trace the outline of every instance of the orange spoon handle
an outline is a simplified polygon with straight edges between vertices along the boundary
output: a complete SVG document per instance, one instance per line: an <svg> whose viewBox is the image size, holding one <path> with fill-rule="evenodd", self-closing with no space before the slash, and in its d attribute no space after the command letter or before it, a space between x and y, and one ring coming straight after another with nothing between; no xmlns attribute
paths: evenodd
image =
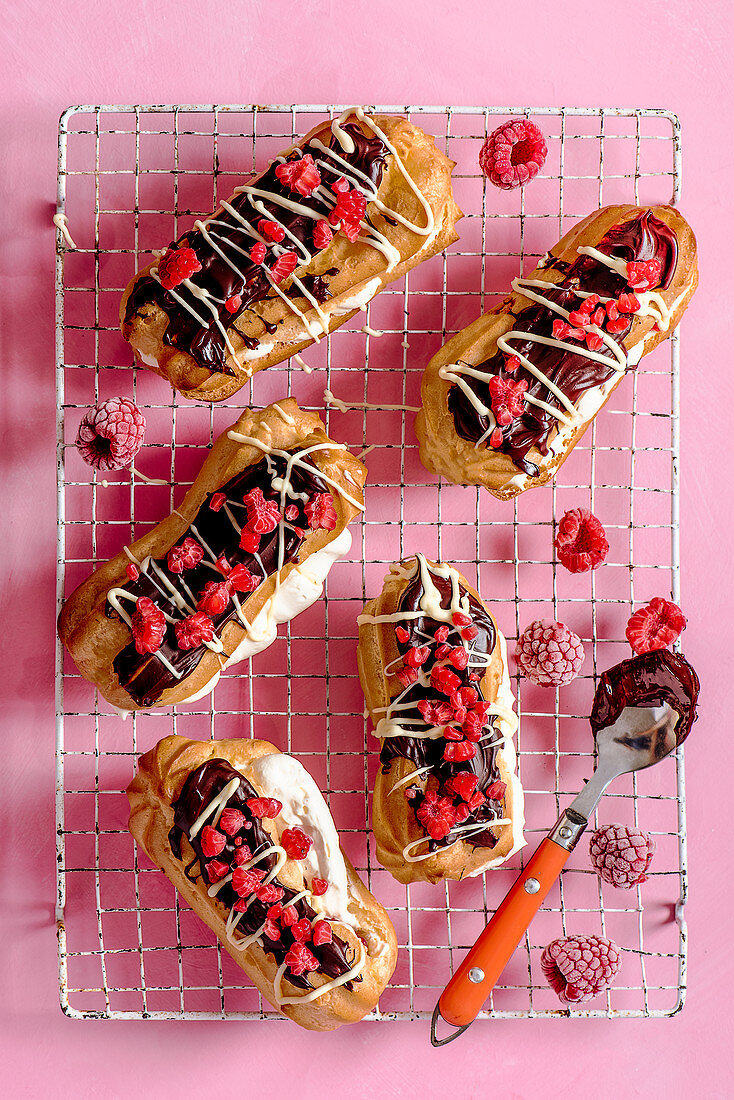
<svg viewBox="0 0 734 1100"><path fill-rule="evenodd" d="M466 1026L474 1020L569 857L570 849L545 838L514 884L494 915L452 977L439 1000L438 1011L447 1023L460 1027Z"/></svg>

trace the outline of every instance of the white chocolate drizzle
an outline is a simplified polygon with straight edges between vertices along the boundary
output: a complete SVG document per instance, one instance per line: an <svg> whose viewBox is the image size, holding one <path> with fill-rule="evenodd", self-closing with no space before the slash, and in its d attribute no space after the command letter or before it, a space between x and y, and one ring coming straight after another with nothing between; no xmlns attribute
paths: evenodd
<svg viewBox="0 0 734 1100"><path fill-rule="evenodd" d="M324 389L323 398L327 406L335 408L338 411L344 413L350 410L362 409L369 410L392 411L420 412L420 407L398 404L375 403L365 402L345 402L334 395L330 389Z"/></svg>

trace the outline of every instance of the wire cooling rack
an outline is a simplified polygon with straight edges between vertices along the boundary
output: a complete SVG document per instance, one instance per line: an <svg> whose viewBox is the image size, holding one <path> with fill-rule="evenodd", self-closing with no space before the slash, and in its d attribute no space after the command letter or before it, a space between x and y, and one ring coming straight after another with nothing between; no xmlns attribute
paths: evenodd
<svg viewBox="0 0 734 1100"><path fill-rule="evenodd" d="M354 524L352 555L333 566L324 599L286 626L268 652L226 673L211 700L121 720L79 674L60 647L57 656L58 943L61 1005L71 1017L279 1018L127 834L127 787L138 755L170 732L196 737L262 736L300 757L326 792L347 853L394 920L400 947L397 971L372 1020L428 1017L454 965L473 941L513 880L523 858L478 880L403 888L377 864L368 825L369 796L377 766L377 744L365 723L355 661L356 618L364 599L379 592L388 562L419 550L455 563L479 586L510 642L529 621L546 615L566 622L585 640L586 663L577 681L557 692L514 680L522 717L517 739L530 853L594 767L587 717L598 673L629 654L623 631L631 609L655 595L678 597L678 342L676 333L623 382L550 487L502 504L483 491L439 483L420 466L409 409L418 404L421 372L430 355L554 244L571 223L602 203L678 201L680 182L680 132L676 117L659 110L388 107L379 110L410 115L457 163L454 194L465 213L458 243L383 292L350 324L296 360L260 373L225 407L185 402L149 372L135 370L117 324L120 293L151 250L165 244L320 118L340 112L339 105L74 107L61 116L57 206L77 247L59 230L57 238L58 604L91 570L166 515L192 481L214 436L236 418L240 403L264 404L292 393L305 407L323 409L325 387L346 403L379 405L324 413L331 435L365 454L369 469L366 516ZM584 845L575 853L502 977L482 1017L656 1016L676 1013L684 1001L686 863L683 760L682 751L653 770L620 780L602 803L599 820L635 823L655 834L657 850L648 883L626 893L598 883ZM563 1009L542 978L539 953L551 938L576 931L610 935L625 950L617 984L582 1011ZM81 462L72 443L84 408L117 394L133 396L149 422L136 471L101 479ZM502 192L485 183L476 166L481 142L504 116L535 118L546 135L550 152L541 176L519 192ZM593 574L573 576L556 566L552 546L557 517L575 506L588 506L603 519L611 546L607 563Z"/></svg>

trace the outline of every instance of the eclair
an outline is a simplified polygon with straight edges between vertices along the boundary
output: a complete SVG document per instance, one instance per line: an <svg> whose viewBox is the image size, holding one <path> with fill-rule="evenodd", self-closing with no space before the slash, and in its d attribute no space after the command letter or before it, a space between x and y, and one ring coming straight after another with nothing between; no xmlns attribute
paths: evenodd
<svg viewBox="0 0 734 1100"><path fill-rule="evenodd" d="M432 562L420 554L391 566L381 595L368 603L359 617L358 668L369 717L380 743L380 764L372 799L372 821L378 861L401 883L472 877L504 863L524 845L523 793L516 771L516 754L513 739L518 723L508 676L506 642L480 595L452 565Z"/></svg>
<svg viewBox="0 0 734 1100"><path fill-rule="evenodd" d="M317 414L301 410L291 397L259 410L245 410L236 423L216 440L194 483L178 506L166 519L99 568L67 599L59 618L59 635L81 672L113 706L124 712L195 701L212 690L224 669L265 649L276 637L278 624L288 621L318 599L331 565L351 548L350 521L363 510L364 466L342 445L329 439Z"/></svg>
<svg viewBox="0 0 734 1100"><path fill-rule="evenodd" d="M137 362L161 375L186 397L219 402L235 393L255 372L278 363L324 337L364 308L377 292L457 239L454 224L462 216L450 189L453 162L437 149L434 139L403 117L372 116L357 108L315 126L301 142L289 148L258 175L242 184L213 214L195 224L134 277L124 293L120 314L123 335L133 348Z"/></svg>
<svg viewBox="0 0 734 1100"><path fill-rule="evenodd" d="M269 1002L285 1016L306 1029L325 1031L362 1019L376 1004L395 968L397 949L395 932L386 912L367 889L340 847L338 834L323 796L312 777L299 762L266 741L243 739L201 742L170 735L139 760L137 775L127 790L130 806L129 831Z"/></svg>
<svg viewBox="0 0 734 1100"><path fill-rule="evenodd" d="M453 482L484 486L499 499L509 499L527 489L550 481L623 378L678 325L698 282L695 234L675 207L609 206L595 211L568 232L528 277L514 278L510 295L447 342L428 364L422 382L422 407L415 424L423 465Z"/></svg>

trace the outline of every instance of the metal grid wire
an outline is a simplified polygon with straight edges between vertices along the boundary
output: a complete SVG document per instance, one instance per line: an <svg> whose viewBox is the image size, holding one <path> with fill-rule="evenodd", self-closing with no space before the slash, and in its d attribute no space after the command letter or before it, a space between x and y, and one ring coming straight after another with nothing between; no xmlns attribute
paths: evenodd
<svg viewBox="0 0 734 1100"><path fill-rule="evenodd" d="M413 117L457 163L454 194L465 211L457 244L386 290L358 318L303 355L313 374L293 360L257 375L235 400L260 405L292 393L304 407L322 409L325 386L346 402L380 406L325 412L330 434L364 453L370 469L364 518L354 524L352 554L332 568L324 599L286 626L268 652L225 674L211 700L122 721L57 649L58 944L61 1005L68 1016L120 1018L279 1018L127 834L125 792L138 755L171 731L194 737L261 736L300 756L326 792L347 853L395 922L400 949L397 971L371 1020L428 1017L456 959L469 947L513 880L523 859L474 881L401 887L377 864L367 822L378 747L364 720L355 664L356 617L364 600L378 593L389 561L417 550L454 562L484 593L510 643L530 620L544 615L565 621L583 637L588 655L581 677L558 693L514 680L522 717L517 741L530 853L593 768L593 746L586 719L598 672L629 654L623 632L631 608L656 594L679 596L678 523L678 334L632 371L549 487L503 504L482 491L439 483L420 466L409 411L384 406L417 404L421 371L430 355L551 246L573 221L604 202L677 202L680 182L680 131L676 117L659 110L462 108L395 106L378 110ZM333 105L76 107L64 112L59 129L58 212L67 216L76 249L57 236L58 605L94 567L160 520L191 483L211 442L237 415L237 408L185 402L149 372L134 370L116 320L120 293L147 255L215 206L255 165L259 167L322 117L342 111ZM683 757L619 782L602 804L600 820L633 822L654 833L658 849L647 884L625 893L601 885L580 848L542 908L480 1017L653 1016L677 1012L684 1000L686 862ZM623 947L624 965L614 989L582 1011L562 1009L542 978L538 956L550 938L575 931L609 934ZM109 474L107 483L81 463L72 445L83 409L112 394L130 394L145 411L149 429L137 465L166 484L149 484L136 473ZM477 168L477 150L502 116L535 117L547 136L549 153L542 175L527 189L506 194L486 185ZM603 569L577 578L556 567L552 544L557 516L582 504L602 517L612 548Z"/></svg>

